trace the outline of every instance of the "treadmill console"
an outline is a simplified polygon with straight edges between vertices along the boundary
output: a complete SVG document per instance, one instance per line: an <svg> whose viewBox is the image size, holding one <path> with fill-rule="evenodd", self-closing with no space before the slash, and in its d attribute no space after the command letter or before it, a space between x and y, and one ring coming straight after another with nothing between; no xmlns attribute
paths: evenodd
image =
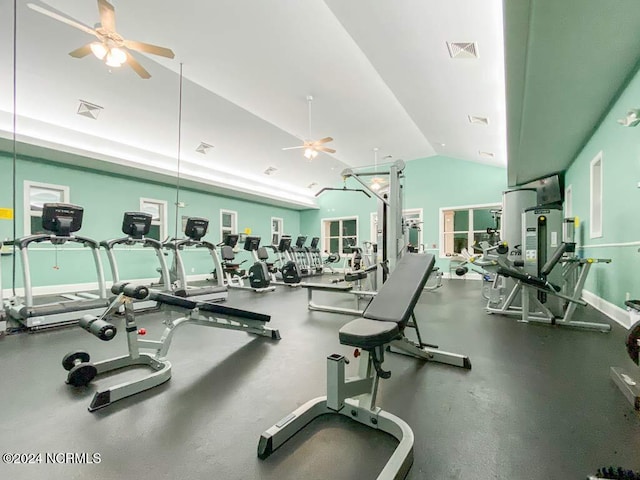
<svg viewBox="0 0 640 480"><path fill-rule="evenodd" d="M209 222L206 218L192 217L188 217L184 232L187 237L195 241L199 241L206 235L208 227Z"/></svg>
<svg viewBox="0 0 640 480"><path fill-rule="evenodd" d="M303 248L307 238L306 236L298 236L296 242L296 247L299 248Z"/></svg>
<svg viewBox="0 0 640 480"><path fill-rule="evenodd" d="M225 246L229 246L233 248L237 245L239 239L239 235L237 234L225 234L223 242Z"/></svg>
<svg viewBox="0 0 640 480"><path fill-rule="evenodd" d="M78 231L82 227L83 211L83 207L70 204L60 203L46 203L43 205L42 220L42 226L44 230L49 231L59 236L68 236L72 233Z"/></svg>
<svg viewBox="0 0 640 480"><path fill-rule="evenodd" d="M140 239L149 233L151 227L152 215L144 212L125 212L123 217L122 230L123 233L135 239Z"/></svg>

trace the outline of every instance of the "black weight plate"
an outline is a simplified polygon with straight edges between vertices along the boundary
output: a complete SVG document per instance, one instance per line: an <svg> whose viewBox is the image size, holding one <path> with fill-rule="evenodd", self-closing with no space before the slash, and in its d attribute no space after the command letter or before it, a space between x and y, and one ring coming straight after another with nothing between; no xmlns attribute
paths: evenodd
<svg viewBox="0 0 640 480"><path fill-rule="evenodd" d="M627 350L629 356L636 364L640 364L639 356L640 352L640 347L638 344L638 339L640 339L640 322L638 322L632 326L626 342Z"/></svg>
<svg viewBox="0 0 640 480"><path fill-rule="evenodd" d="M83 351L76 351L74 352L70 352L65 355L62 360L62 365L65 370L69 371L76 365L75 361L79 360L84 363L90 361L90 356L87 352Z"/></svg>
<svg viewBox="0 0 640 480"><path fill-rule="evenodd" d="M93 378L95 378L97 371L96 367L90 363L81 363L76 365L70 370L68 375L67 382L68 383L76 387L85 386L90 383Z"/></svg>

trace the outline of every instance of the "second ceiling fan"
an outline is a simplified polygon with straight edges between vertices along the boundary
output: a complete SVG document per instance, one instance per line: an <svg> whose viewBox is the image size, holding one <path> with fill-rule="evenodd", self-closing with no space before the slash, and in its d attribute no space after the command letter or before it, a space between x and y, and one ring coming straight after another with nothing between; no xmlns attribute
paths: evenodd
<svg viewBox="0 0 640 480"><path fill-rule="evenodd" d="M304 157L311 160L317 156L319 152L334 153L337 151L324 145L329 142L333 141L333 137L326 137L318 140L304 140L303 145L282 148L283 150L304 149ZM308 138L311 138L311 106L313 98L310 94L306 97L308 104Z"/></svg>

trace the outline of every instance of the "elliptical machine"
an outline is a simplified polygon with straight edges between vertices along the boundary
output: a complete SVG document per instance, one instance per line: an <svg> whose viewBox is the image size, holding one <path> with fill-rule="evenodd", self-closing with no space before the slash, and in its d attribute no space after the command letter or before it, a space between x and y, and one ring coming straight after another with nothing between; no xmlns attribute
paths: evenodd
<svg viewBox="0 0 640 480"><path fill-rule="evenodd" d="M281 265L280 270L281 282L273 282L279 284L284 284L292 286L298 286L301 281L301 273L298 264L290 257L291 243L291 236L282 235L277 249L279 253Z"/></svg>

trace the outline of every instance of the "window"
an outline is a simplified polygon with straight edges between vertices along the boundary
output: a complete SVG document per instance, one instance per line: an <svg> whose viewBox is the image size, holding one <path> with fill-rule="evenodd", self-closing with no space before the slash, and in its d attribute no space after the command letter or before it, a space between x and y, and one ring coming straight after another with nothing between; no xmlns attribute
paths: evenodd
<svg viewBox="0 0 640 480"><path fill-rule="evenodd" d="M500 207L499 203L494 205L483 205L459 207L440 209L440 228L441 236L440 255L443 256L461 253L464 248L471 252L474 244L484 241L491 241L496 238L486 229L495 229L499 235L499 226L497 222L497 211Z"/></svg>
<svg viewBox="0 0 640 480"><path fill-rule="evenodd" d="M271 217L271 245L279 245L280 238L283 232L283 218Z"/></svg>
<svg viewBox="0 0 640 480"><path fill-rule="evenodd" d="M140 211L153 215L152 216L151 228L146 237L160 241L164 241L167 237L167 202L165 201L145 198L140 198Z"/></svg>
<svg viewBox="0 0 640 480"><path fill-rule="evenodd" d="M349 248L358 245L357 226L357 217L346 217L334 219L322 219L323 245L323 250L332 253L350 253Z"/></svg>
<svg viewBox="0 0 640 480"><path fill-rule="evenodd" d="M41 234L45 232L42 226L42 211L44 203L69 203L69 187L57 185L31 182L26 180L24 183L24 235Z"/></svg>
<svg viewBox="0 0 640 480"><path fill-rule="evenodd" d="M228 210L220 210L221 240L222 242L227 234L232 234L237 233L237 212Z"/></svg>
<svg viewBox="0 0 640 480"><path fill-rule="evenodd" d="M572 210L572 186L570 185L566 187L565 192L565 199L564 208L565 212L564 215L568 218L573 216Z"/></svg>
<svg viewBox="0 0 640 480"><path fill-rule="evenodd" d="M599 152L590 164L590 238L597 238L602 237L602 218L603 210L602 206L603 194L603 175L602 152Z"/></svg>
<svg viewBox="0 0 640 480"><path fill-rule="evenodd" d="M406 242L419 249L420 249L423 244L423 233L422 229L423 225L423 211L422 207L417 209L407 209L403 210L403 219L405 227ZM375 212L371 212L371 223L370 240L373 244L378 242L377 234L377 222L378 214Z"/></svg>

